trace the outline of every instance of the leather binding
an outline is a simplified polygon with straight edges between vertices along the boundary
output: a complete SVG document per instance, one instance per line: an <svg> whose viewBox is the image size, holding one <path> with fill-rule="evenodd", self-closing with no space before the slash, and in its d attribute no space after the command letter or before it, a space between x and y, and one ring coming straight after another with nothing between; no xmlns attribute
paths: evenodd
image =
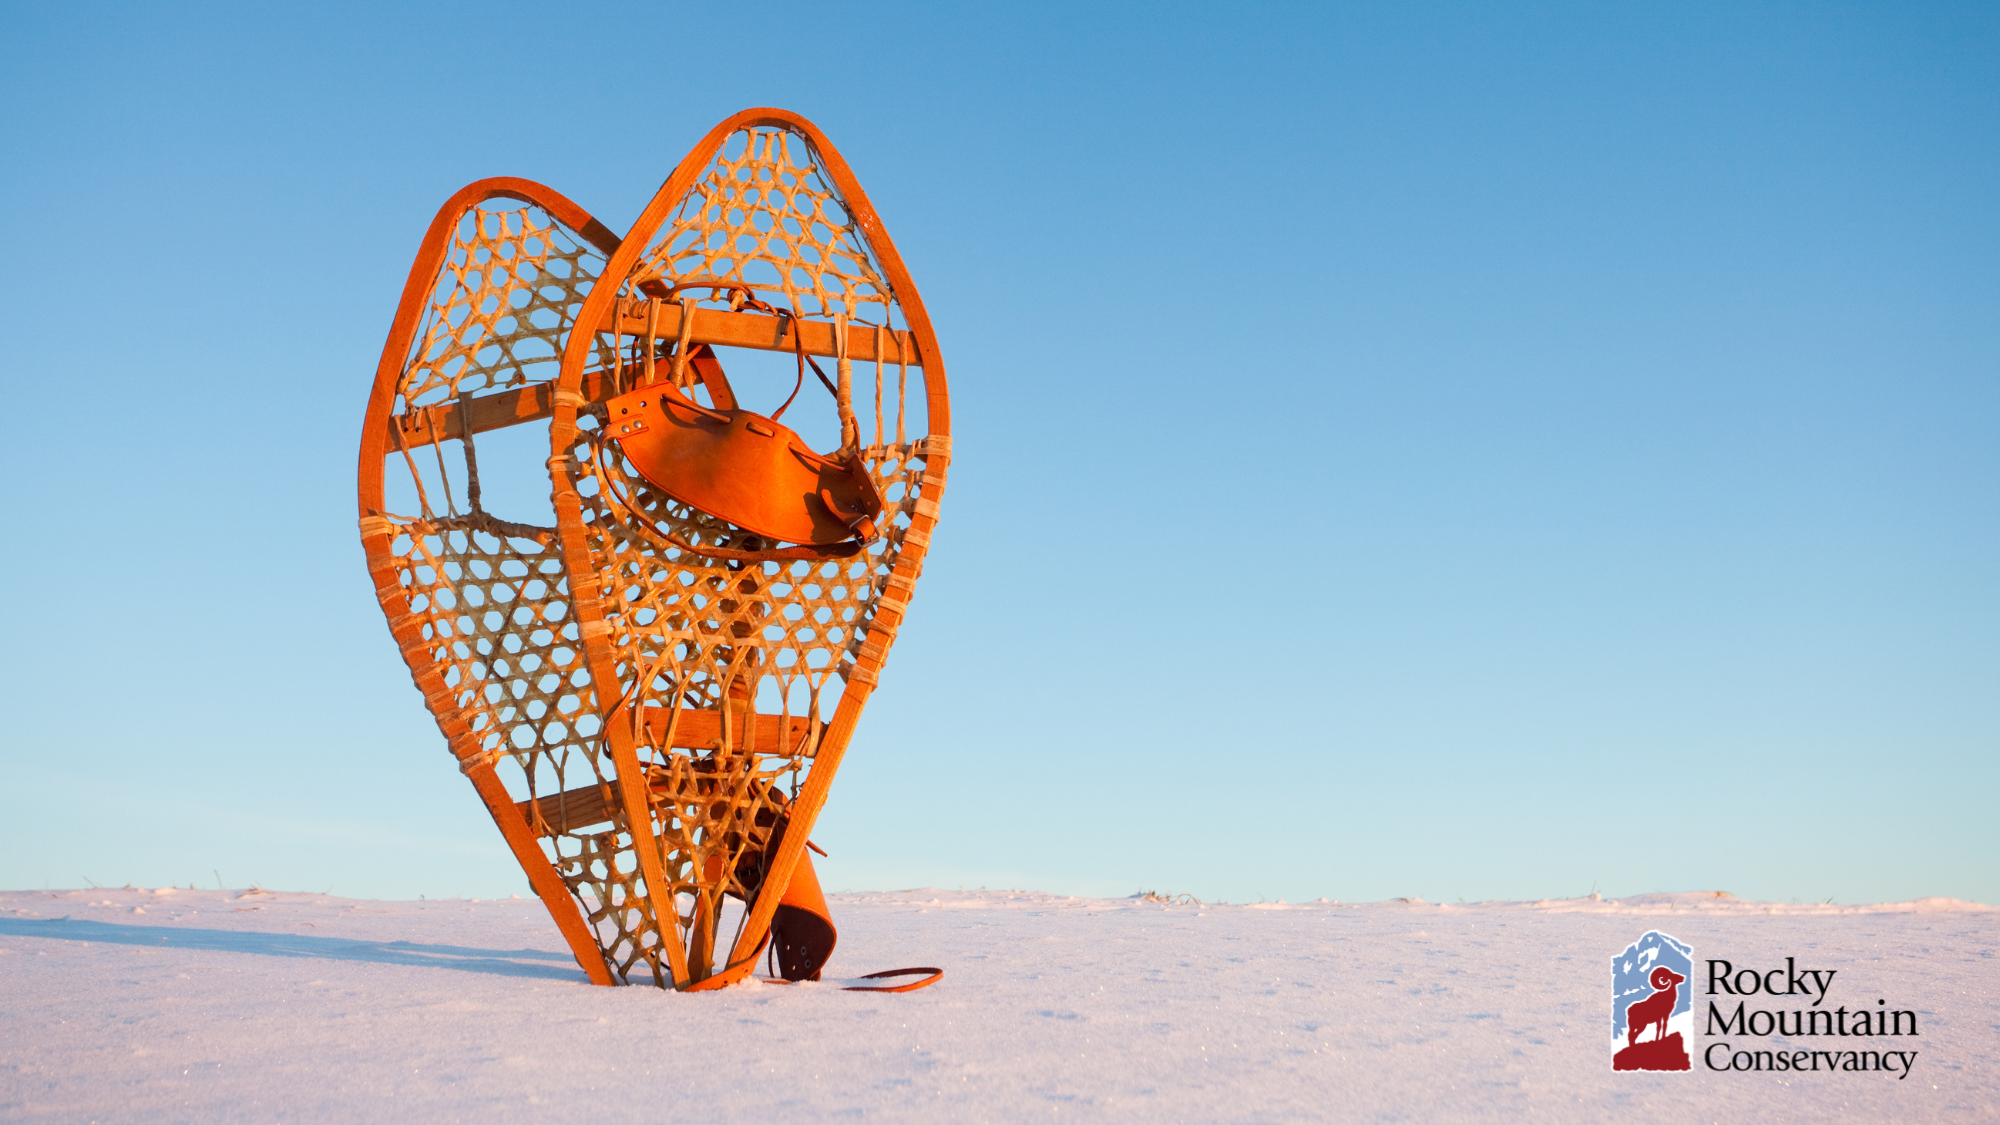
<svg viewBox="0 0 2000 1125"><path fill-rule="evenodd" d="M771 418L740 408L717 410L699 405L670 383L658 383L615 397L607 403L606 439L617 443L634 470L658 491L709 515L771 541L820 548L811 555L838 557L852 554L879 536L876 522L887 505L857 452L848 450L829 457L814 452L793 431ZM720 553L678 542L678 546L701 553Z"/></svg>

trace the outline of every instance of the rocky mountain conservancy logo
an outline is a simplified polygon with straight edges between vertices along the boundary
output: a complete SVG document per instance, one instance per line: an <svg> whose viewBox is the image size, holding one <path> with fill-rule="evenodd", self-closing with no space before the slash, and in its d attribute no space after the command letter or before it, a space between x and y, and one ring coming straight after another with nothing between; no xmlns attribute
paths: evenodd
<svg viewBox="0 0 2000 1125"><path fill-rule="evenodd" d="M1860 995L1842 1001L1830 996L1837 977L1854 989L1843 969L1802 968L1796 956L1785 956L1782 964L1746 966L1728 959L1708 958L1696 972L1693 947L1659 931L1648 931L1612 960L1612 1070L1691 1072L1698 1055L1702 1069L1715 1072L1880 1073L1906 1080L1917 1059L1920 1009L1895 1006L1887 997ZM1697 1018L1696 995L1705 998L1705 1018Z"/></svg>
<svg viewBox="0 0 2000 1125"><path fill-rule="evenodd" d="M1796 957L1787 956L1783 967L1741 967L1725 959L1706 960L1706 995L1723 999L1709 1001L1703 1036L1716 1038L1702 1049L1704 1067L1712 1071L1871 1072L1895 1074L1898 1080L1906 1079L1919 1054L1915 1040L1920 1034L1917 1009L1892 1008L1887 998L1877 997L1871 1009L1864 996L1842 1003L1828 1000L1835 979L1843 970L1800 969ZM1770 998L1739 1000L1730 1008L1728 997Z"/></svg>
<svg viewBox="0 0 2000 1125"><path fill-rule="evenodd" d="M1612 959L1612 1070L1617 1071L1691 1071L1692 1065L1690 1046L1694 1029L1693 998L1688 982L1693 976L1692 947L1658 931L1649 931Z"/></svg>

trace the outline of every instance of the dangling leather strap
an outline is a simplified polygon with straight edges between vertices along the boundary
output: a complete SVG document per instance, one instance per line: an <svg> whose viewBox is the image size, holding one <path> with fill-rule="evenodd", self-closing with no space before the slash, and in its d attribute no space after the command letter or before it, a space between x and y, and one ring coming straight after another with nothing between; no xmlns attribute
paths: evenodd
<svg viewBox="0 0 2000 1125"><path fill-rule="evenodd" d="M749 307L783 319L794 340L794 348L798 362L798 378L793 392L770 418L778 421L802 388L804 371L808 365L828 391L840 401L842 393L804 349L802 334L798 330L796 315L790 309L780 309L756 297L754 288L744 283L697 277L684 279L666 289L669 296L687 289L707 288L713 292L728 291L736 295L731 298L733 308ZM680 298L683 307L680 344L677 351L685 352L692 323L693 300L684 296ZM844 408L843 418L851 414L851 409Z"/></svg>
<svg viewBox="0 0 2000 1125"><path fill-rule="evenodd" d="M859 448L858 426L852 410L852 368L848 346L849 323L847 314L841 313L834 316L834 328L837 356L836 365L838 380L835 392L837 410L841 431L841 450L845 452Z"/></svg>
<svg viewBox="0 0 2000 1125"><path fill-rule="evenodd" d="M771 943L780 976L791 981L820 979L822 968L830 958L837 940L837 934L810 856L802 855L775 911L771 924Z"/></svg>
<svg viewBox="0 0 2000 1125"><path fill-rule="evenodd" d="M845 986L842 990L853 991L886 992L907 992L923 988L938 982L944 974L944 969L933 967L912 967L867 974L859 980L879 979L922 974L928 974L925 979L905 984L890 986Z"/></svg>
<svg viewBox="0 0 2000 1125"><path fill-rule="evenodd" d="M612 355L613 371L612 384L615 391L622 394L624 390L624 361L622 339L622 330L627 300L623 295L616 297L613 319L613 338Z"/></svg>
<svg viewBox="0 0 2000 1125"><path fill-rule="evenodd" d="M842 986L843 991L892 992L907 992L917 990L936 983L942 979L944 969L933 967L912 967L872 973L856 979L869 980L928 974L923 980L892 986ZM793 984L799 981L780 977L759 977L760 982L770 984Z"/></svg>
<svg viewBox="0 0 2000 1125"><path fill-rule="evenodd" d="M649 298L646 302L647 316L647 327L643 355L643 377L645 385L650 385L656 380L655 367L655 355L657 339L658 301Z"/></svg>
<svg viewBox="0 0 2000 1125"><path fill-rule="evenodd" d="M786 983L819 980L838 938L811 856L802 854L782 895L771 924L768 947L777 964L779 979ZM847 985L844 991L904 992L923 988L941 979L944 970L933 967L917 967L872 973L858 979L878 980L927 974L923 980L893 985ZM779 848L789 821L788 814L780 814L769 839L765 856ZM808 840L808 849L824 854ZM759 871L764 857L759 857Z"/></svg>
<svg viewBox="0 0 2000 1125"><path fill-rule="evenodd" d="M672 385L685 390L691 385L687 376L695 299L683 295L679 302L681 307L679 336L675 348ZM654 329L649 322L649 332Z"/></svg>

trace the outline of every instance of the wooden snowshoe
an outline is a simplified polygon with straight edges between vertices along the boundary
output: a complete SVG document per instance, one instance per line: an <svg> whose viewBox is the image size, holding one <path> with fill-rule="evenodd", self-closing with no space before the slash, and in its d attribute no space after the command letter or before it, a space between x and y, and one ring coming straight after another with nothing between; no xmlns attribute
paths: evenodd
<svg viewBox="0 0 2000 1125"><path fill-rule="evenodd" d="M803 117L761 108L727 119L692 149L623 239L551 189L517 178L479 181L448 200L424 238L382 355L364 427L359 470L360 533L378 597L403 655L450 748L591 981L703 990L746 979L767 949L783 980L818 979L837 937L807 851L808 838L905 614L936 520L950 452L948 399L940 353L921 299L860 186L828 140ZM494 513L482 491L479 435L522 425L545 429L553 514ZM723 366L734 348L787 353L799 366L793 399L766 416L738 402ZM788 409L830 411L839 425L838 448L818 453L776 419ZM615 430L617 418L681 427L658 441Z"/></svg>

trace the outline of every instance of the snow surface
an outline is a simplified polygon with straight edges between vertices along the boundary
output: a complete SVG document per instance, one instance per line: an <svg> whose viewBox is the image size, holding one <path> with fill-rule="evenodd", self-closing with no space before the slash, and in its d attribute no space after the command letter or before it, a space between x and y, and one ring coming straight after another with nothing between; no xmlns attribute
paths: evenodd
<svg viewBox="0 0 2000 1125"><path fill-rule="evenodd" d="M930 890L831 896L842 938L831 971L847 974L926 963L948 970L939 986L900 996L839 991L836 982L686 995L588 986L534 900L382 902L293 893L94 889L0 892L0 1119L77 1122L1063 1120L1152 1121L1870 1121L1993 1120L2000 1115L1999 910L1945 899L1862 907L1754 903L1705 895L1440 905L1419 902L1205 905L1071 898L1022 892ZM1840 1042L1922 1052L1910 1074L1711 1074L1614 1074L1608 1069L1609 959L1651 928L1742 966L1838 969L1830 1000L1918 1010L1921 1040Z"/></svg>

